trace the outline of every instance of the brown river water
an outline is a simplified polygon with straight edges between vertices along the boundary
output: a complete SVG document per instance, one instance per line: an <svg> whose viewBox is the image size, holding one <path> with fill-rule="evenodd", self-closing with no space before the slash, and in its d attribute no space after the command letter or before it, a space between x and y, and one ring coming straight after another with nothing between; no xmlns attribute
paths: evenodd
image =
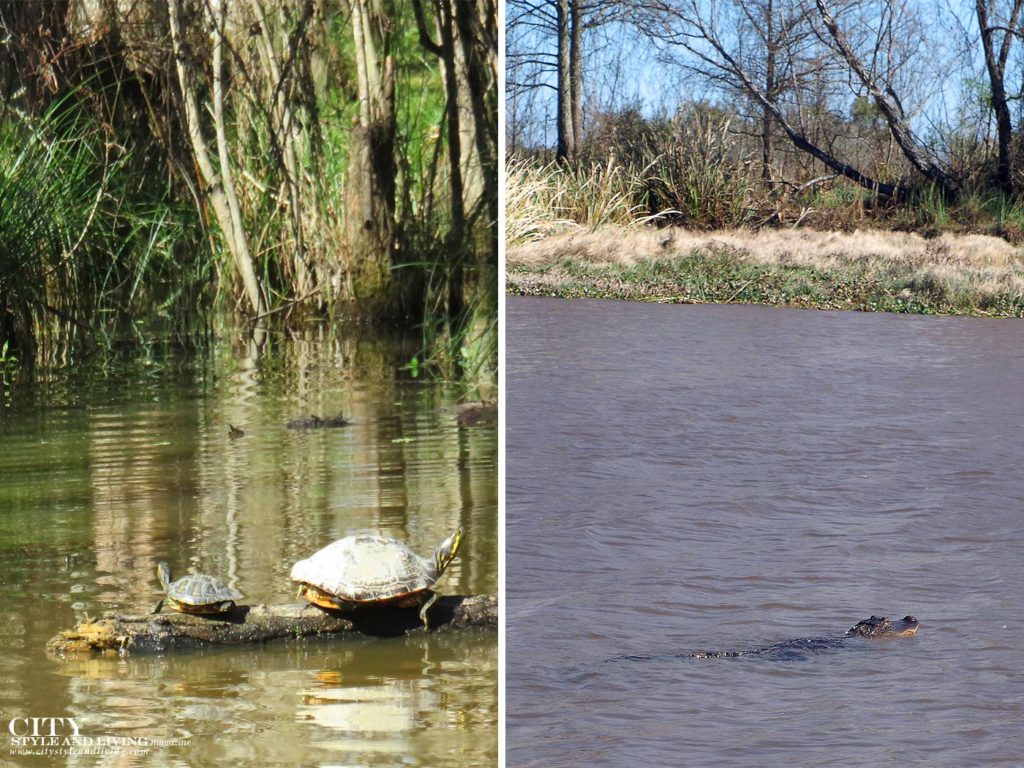
<svg viewBox="0 0 1024 768"><path fill-rule="evenodd" d="M507 304L507 609L507 766L627 766L1024 765L1024 321L807 311L748 306L677 306L603 301L509 298ZM871 614L920 619L916 637L878 641L850 640L807 653L712 659L684 658L689 650L746 650L796 638L835 636Z"/></svg>
<svg viewBox="0 0 1024 768"><path fill-rule="evenodd" d="M450 384L415 379L402 366L415 353L417 340L336 338L315 329L292 340L269 335L261 347L240 340L219 343L205 355L184 355L155 348L152 354L99 368L39 375L37 381L3 389L0 405L0 765L93 766L493 766L498 760L498 633L486 632L353 641L279 641L264 646L169 654L57 659L46 655L46 641L61 630L108 610L131 613L150 611L161 595L154 563L166 558L178 576L192 570L218 573L250 603L294 602L290 565L339 537L363 531L400 537L424 556L457 525L467 532L460 554L437 587L442 594L492 593L497 590L497 432L494 426L459 427L454 406L462 393ZM58 744L49 755L15 736L31 735L30 718L74 718L82 743ZM341 412L353 421L347 428L309 431L285 430L284 421L313 413L325 416ZM67 720L56 725L57 737L73 736ZM245 437L229 438L229 423L244 430Z"/></svg>

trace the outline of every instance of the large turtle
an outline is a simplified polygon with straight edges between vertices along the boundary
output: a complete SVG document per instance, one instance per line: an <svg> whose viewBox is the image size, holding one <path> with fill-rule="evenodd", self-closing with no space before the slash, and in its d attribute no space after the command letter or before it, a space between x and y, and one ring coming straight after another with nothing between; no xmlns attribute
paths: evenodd
<svg viewBox="0 0 1024 768"><path fill-rule="evenodd" d="M223 613L234 609L237 600L242 599L242 594L228 587L216 577L204 574L189 574L173 582L168 562L160 562L157 566L157 576L167 595L157 605L152 613L159 613L164 603L173 609L183 613L196 614L214 614Z"/></svg>
<svg viewBox="0 0 1024 768"><path fill-rule="evenodd" d="M295 563L291 571L291 578L300 583L299 594L311 603L327 609L343 610L370 604L410 607L421 606L419 616L425 627L429 629L427 611L439 596L430 589L445 571L456 555L462 539L462 530L458 529L436 547L431 560L416 554L401 540L374 535L355 535L333 542L308 558Z"/></svg>

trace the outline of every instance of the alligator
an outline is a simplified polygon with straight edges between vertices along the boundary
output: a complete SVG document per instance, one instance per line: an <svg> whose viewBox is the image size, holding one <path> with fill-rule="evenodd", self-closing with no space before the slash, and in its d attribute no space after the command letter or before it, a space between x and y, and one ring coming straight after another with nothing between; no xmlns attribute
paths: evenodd
<svg viewBox="0 0 1024 768"><path fill-rule="evenodd" d="M497 422L497 401L492 399L459 404L457 415L457 423L464 427L470 427L493 424Z"/></svg>
<svg viewBox="0 0 1024 768"><path fill-rule="evenodd" d="M779 660L801 660L813 653L841 648L854 638L880 639L898 637L909 637L915 635L919 627L919 621L914 617L909 615L899 620L891 620L887 618L873 615L868 619L861 621L851 628L843 635L794 639L757 648L739 651L700 651L681 653L654 655L624 655L616 657L616 660L629 661L641 661L663 659L706 659L752 657L761 657Z"/></svg>
<svg viewBox="0 0 1024 768"><path fill-rule="evenodd" d="M349 425L349 421L341 415L324 418L314 415L296 419L289 421L285 424L286 428L295 430L343 427Z"/></svg>

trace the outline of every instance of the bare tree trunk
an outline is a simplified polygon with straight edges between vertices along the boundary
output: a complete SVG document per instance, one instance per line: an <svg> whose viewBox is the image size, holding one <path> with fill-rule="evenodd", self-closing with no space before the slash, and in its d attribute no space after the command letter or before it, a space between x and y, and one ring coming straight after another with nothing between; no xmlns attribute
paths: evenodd
<svg viewBox="0 0 1024 768"><path fill-rule="evenodd" d="M990 84L992 108L996 119L998 154L996 178L999 187L1005 194L1013 194L1013 165L1011 155L1013 135L1012 123L1005 83L1005 68L1014 36L1019 33L1018 27L1022 7L1024 0L1014 0L1007 26L1002 29L1003 39L997 52L994 37L995 30L989 19L987 0L976 0L976 11Z"/></svg>
<svg viewBox="0 0 1024 768"><path fill-rule="evenodd" d="M463 264L466 251L465 233L466 229L465 188L463 184L463 171L462 118L460 106L460 79L465 77L465 70L459 66L454 17L458 3L451 0L440 0L441 56L444 65L444 79L446 90L446 101L451 199L450 209L452 220L448 236L449 259L445 295L446 315L453 320L461 314L464 306L463 279Z"/></svg>
<svg viewBox="0 0 1024 768"><path fill-rule="evenodd" d="M232 235L240 262L248 265L248 270L252 272L252 262L247 238L232 173L224 114L224 90L223 77L224 73L223 50L226 44L224 27L226 19L227 3L220 3L217 18L214 25L213 72L213 111L216 142L225 198L227 203ZM246 280L253 282L259 298L257 303L253 307L258 316L267 309L253 271L252 276ZM251 288L247 283L246 288L251 300Z"/></svg>
<svg viewBox="0 0 1024 768"><path fill-rule="evenodd" d="M776 58L777 50L774 32L774 0L767 0L764 15L764 37L766 44L765 77L765 94L774 101L777 86L776 79ZM762 108L761 127L762 173L763 180L769 183L772 179L772 116L769 110Z"/></svg>
<svg viewBox="0 0 1024 768"><path fill-rule="evenodd" d="M301 167L297 145L302 142L301 128L293 112L286 93L282 86L282 73L279 57L272 41L270 27L262 0L250 0L252 11L259 24L258 46L266 71L266 96L270 106L271 122L270 129L275 135L280 147L292 232L295 239L292 264L295 271L296 291L299 296L307 295L313 287L311 275L307 263L305 234L303 224L303 212L308 207L303 205L301 186ZM301 12L305 20L312 14L312 0L306 0Z"/></svg>
<svg viewBox="0 0 1024 768"><path fill-rule="evenodd" d="M497 86L497 4L496 0L474 0L470 2L456 3L456 43L459 54L457 58L461 71L459 96L461 103L463 145L466 149L464 163L466 170L466 215L475 221L484 216L485 229L489 230L497 224L498 161Z"/></svg>
<svg viewBox="0 0 1024 768"><path fill-rule="evenodd" d="M463 183L464 157L463 144L462 105L460 82L466 75L464 64L460 66L454 19L458 3L451 0L440 0L442 42L440 47L444 70L448 134L449 166L451 193L452 239L460 250L465 246L463 241L466 222L466 189ZM473 145L468 145L465 150L469 151Z"/></svg>
<svg viewBox="0 0 1024 768"><path fill-rule="evenodd" d="M569 76L569 90L570 108L572 119L572 144L569 155L573 159L577 158L582 144L582 108L581 97L582 75L582 48L583 4L582 0L571 0L570 15Z"/></svg>
<svg viewBox="0 0 1024 768"><path fill-rule="evenodd" d="M453 218L447 268L446 310L450 321L463 329L463 355L469 367L479 371L488 361L488 339L495 329L490 325L497 309L498 132L497 119L497 5L495 0L444 0L434 5L441 42L435 43L428 28L422 0L413 2L422 47L442 60L447 93L446 116L449 131L448 156L453 195L457 190L464 199L452 201L451 213Z"/></svg>
<svg viewBox="0 0 1024 768"><path fill-rule="evenodd" d="M485 229L497 222L497 172L496 69L497 53L496 28L497 6L494 0L464 0L460 2L443 1L437 4L439 43L433 42L421 0L413 0L421 45L442 60L446 89L446 120L449 132L448 148L453 190L461 191L462 202L452 201L453 227L460 230L486 216ZM451 132L458 126L457 134Z"/></svg>
<svg viewBox="0 0 1024 768"><path fill-rule="evenodd" d="M853 50L823 0L814 0L821 18L841 55L870 94L885 118L893 137L912 166L928 179L937 184L946 195L954 196L958 190L958 184L934 163L919 147L914 137L899 105L892 96L891 89L883 88L870 73Z"/></svg>
<svg viewBox="0 0 1024 768"><path fill-rule="evenodd" d="M396 169L394 150L396 127L394 68L391 52L392 24L394 9L390 0L350 0L358 82L359 106L358 123L352 137L347 196L348 280L350 294L364 314L376 315L384 313L393 307L392 255L395 247L394 217L395 211Z"/></svg>
<svg viewBox="0 0 1024 768"><path fill-rule="evenodd" d="M556 0L557 33L557 136L556 157L562 161L572 162L576 159L574 152L576 144L574 133L572 101L571 96L571 69L570 0Z"/></svg>
<svg viewBox="0 0 1024 768"><path fill-rule="evenodd" d="M496 0L477 0L457 4L457 42L462 52L465 88L462 96L468 103L468 116L475 142L466 141L469 166L475 170L474 177L480 188L467 190L467 210L472 228L467 234L472 240L476 256L474 268L466 279L465 295L472 314L465 321L465 356L468 368L483 377L486 366L497 363L496 350L497 329L494 323L498 309L497 287L499 282L498 269L498 83L498 5ZM496 370L485 376L489 380Z"/></svg>
<svg viewBox="0 0 1024 768"><path fill-rule="evenodd" d="M212 163L209 149L203 133L195 88L192 82L182 36L181 11L180 0L172 0L169 4L169 22L177 73L192 152L202 177L201 185L209 196L227 248L231 255L241 278L252 312L258 316L266 312L266 303L253 265L233 188L229 178L223 178ZM223 43L223 31L220 25L215 25L217 40L214 51L217 62L214 68L215 118L219 149L225 150L221 154L221 171L228 173L222 109L215 105L222 102L222 76L219 64L220 48ZM229 189L234 206L229 200Z"/></svg>

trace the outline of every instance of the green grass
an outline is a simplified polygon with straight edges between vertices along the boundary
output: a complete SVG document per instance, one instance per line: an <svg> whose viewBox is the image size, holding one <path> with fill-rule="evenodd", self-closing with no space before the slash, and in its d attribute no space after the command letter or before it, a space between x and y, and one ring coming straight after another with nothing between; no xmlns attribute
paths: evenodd
<svg viewBox="0 0 1024 768"><path fill-rule="evenodd" d="M59 102L45 117L31 125L16 119L0 120L0 291L0 343L26 364L33 361L38 348L61 337L78 351L116 333L116 328L130 315L139 314L142 306L153 313L169 311L190 284L185 231L195 218L129 172L132 161L131 150L109 142L98 125L69 102Z"/></svg>
<svg viewBox="0 0 1024 768"><path fill-rule="evenodd" d="M513 266L508 275L508 289L511 294L556 296L567 298L609 298L676 303L754 303L778 306L924 314L978 314L1024 317L1024 297L1010 293L980 295L970 290L969 282L949 282L896 267L879 270L877 265L850 263L840 270L742 262L728 255L711 252L697 252L684 257L644 260L629 266L590 263L568 258L531 269Z"/></svg>

